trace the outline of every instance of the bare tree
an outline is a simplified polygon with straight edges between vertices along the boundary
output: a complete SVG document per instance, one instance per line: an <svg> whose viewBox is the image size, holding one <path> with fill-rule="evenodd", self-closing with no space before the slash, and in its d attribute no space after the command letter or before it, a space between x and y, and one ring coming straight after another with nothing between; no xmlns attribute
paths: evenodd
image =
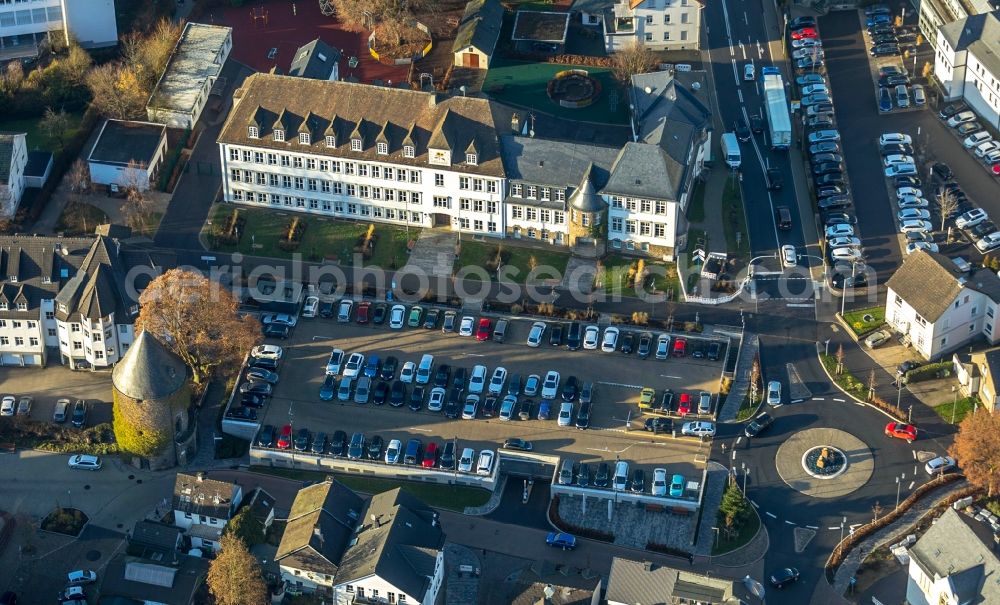
<svg viewBox="0 0 1000 605"><path fill-rule="evenodd" d="M65 137L70 125L70 120L69 116L65 110L61 108L57 112L50 107L47 107L41 120L39 126L50 140L56 142L60 151L63 149Z"/></svg>
<svg viewBox="0 0 1000 605"><path fill-rule="evenodd" d="M91 188L91 179L89 171L89 165L81 159L78 158L73 164L67 176L70 190L75 193L88 193Z"/></svg>
<svg viewBox="0 0 1000 605"><path fill-rule="evenodd" d="M106 63L91 70L87 77L87 85L93 97L92 104L103 116L116 119L135 119L143 116L146 101L150 95L142 85L138 74L130 67L115 63Z"/></svg>
<svg viewBox="0 0 1000 605"><path fill-rule="evenodd" d="M615 78L624 84L629 84L633 75L651 71L656 63L656 56L638 40L634 40L623 49L614 53L612 57L612 68Z"/></svg>
<svg viewBox="0 0 1000 605"><path fill-rule="evenodd" d="M377 29L385 36L395 37L397 45L403 32L408 28L418 14L435 12L437 7L436 0L330 0L339 20L350 30L359 32Z"/></svg>
<svg viewBox="0 0 1000 605"><path fill-rule="evenodd" d="M143 231L147 221L152 212L152 204L145 194L149 186L148 174L144 163L131 160L122 172L120 184L126 191L126 201L121 208L122 213L129 227L137 231Z"/></svg>
<svg viewBox="0 0 1000 605"><path fill-rule="evenodd" d="M944 232L946 223L949 217L958 208L958 199L950 190L942 189L937 197L938 204L941 217L941 225L940 229Z"/></svg>
<svg viewBox="0 0 1000 605"><path fill-rule="evenodd" d="M846 356L843 348L843 344L839 344L835 356L837 363L837 373L838 375L842 374L845 357Z"/></svg>

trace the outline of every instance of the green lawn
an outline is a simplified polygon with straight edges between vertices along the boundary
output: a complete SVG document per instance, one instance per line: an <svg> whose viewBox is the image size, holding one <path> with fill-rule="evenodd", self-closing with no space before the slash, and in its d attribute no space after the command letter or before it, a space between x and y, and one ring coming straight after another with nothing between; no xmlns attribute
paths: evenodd
<svg viewBox="0 0 1000 605"><path fill-rule="evenodd" d="M977 398L975 397L958 398L957 402L949 402L932 408L945 422L957 424L961 422L967 415L973 413L976 406Z"/></svg>
<svg viewBox="0 0 1000 605"><path fill-rule="evenodd" d="M28 151L37 150L52 151L54 154L60 150L58 140L47 136L40 128L41 117L14 120L0 120L0 131L17 133L22 132L26 133ZM62 140L65 144L74 137L78 131L83 118L83 112L75 113L67 113L70 120L70 127L63 132Z"/></svg>
<svg viewBox="0 0 1000 605"><path fill-rule="evenodd" d="M845 368L841 374L837 375L837 361L835 355L820 354L821 360L828 373L843 390L851 394L862 401L867 400L868 390L867 385L858 379Z"/></svg>
<svg viewBox="0 0 1000 605"><path fill-rule="evenodd" d="M494 58L483 85L483 91L496 100L523 107L533 108L545 113L566 119L623 125L628 123L628 103L626 94L619 86L610 69L605 67L578 66L548 63L536 63ZM547 94L547 85L557 72L571 69L583 69L600 82L602 89L599 97L591 106L577 109L564 108L550 100Z"/></svg>
<svg viewBox="0 0 1000 605"><path fill-rule="evenodd" d="M846 312L844 316L844 320L857 335L865 334L877 328L885 323L885 309L881 306L877 306L858 310ZM865 316L870 316L870 319L866 320Z"/></svg>
<svg viewBox="0 0 1000 605"><path fill-rule="evenodd" d="M517 283L523 283L531 271L532 257L535 259L534 264L538 271L538 279L560 279L565 271L570 254L554 248L552 250L499 243L480 242L463 240L458 260L455 266L456 273L464 267L472 266L486 268L494 263L498 245L502 246L501 255L506 257L504 262L508 269L511 280ZM551 267L554 271L541 271L541 267ZM472 273L467 276L473 280L477 277L476 273Z"/></svg>
<svg viewBox="0 0 1000 605"><path fill-rule="evenodd" d="M742 402L737 414L736 421L740 422L748 420L756 414L762 403L763 399L760 395L752 402L749 394L747 394Z"/></svg>
<svg viewBox="0 0 1000 605"><path fill-rule="evenodd" d="M333 473L336 479L353 490L368 494L380 493L398 487L418 498L431 507L463 512L466 507L479 507L489 501L491 494L488 490L465 486L447 485L401 480L394 480L349 474ZM260 465L251 465L251 471L304 481L318 481L323 480L331 473L294 469L276 468Z"/></svg>
<svg viewBox="0 0 1000 605"><path fill-rule="evenodd" d="M93 234L96 226L108 222L108 217L104 212L95 206L77 201L72 201L65 206L56 225L56 231L68 235Z"/></svg>
<svg viewBox="0 0 1000 605"><path fill-rule="evenodd" d="M629 283L628 276L629 269L636 263L638 259L624 256L619 254L609 254L603 261L605 269L603 283L605 292L623 294L632 296L636 295L634 283ZM650 294L654 289L658 292L665 292L671 288L675 295L679 295L679 286L676 268L674 264L647 260L645 264L650 273L646 279L645 291Z"/></svg>
<svg viewBox="0 0 1000 605"><path fill-rule="evenodd" d="M211 237L206 238L213 250L232 253L238 251L244 254L278 258L290 258L296 253L302 254L307 260L318 261L326 258L345 265L353 265L354 248L359 238L363 236L368 227L369 222L318 217L304 214L244 207L231 204L218 204L213 209L210 216L211 225L206 225L206 236L217 226L225 226L235 208L245 220L244 233L238 245L215 244ZM372 257L365 262L365 266L377 266L392 270L402 267L407 261L407 241L418 237L421 229L411 226L408 237L406 229L382 223L374 222L377 241ZM306 223L302 241L297 250L290 252L279 247L279 240L285 236L289 225L295 217Z"/></svg>
<svg viewBox="0 0 1000 605"><path fill-rule="evenodd" d="M692 223L703 223L705 219L704 199L705 193L705 184L699 180L695 185L691 201L688 207L686 214L688 221Z"/></svg>
<svg viewBox="0 0 1000 605"><path fill-rule="evenodd" d="M747 224L744 207L739 186L735 181L729 180L723 195L723 208L724 228L728 254L748 261L750 257L750 244L747 229Z"/></svg>

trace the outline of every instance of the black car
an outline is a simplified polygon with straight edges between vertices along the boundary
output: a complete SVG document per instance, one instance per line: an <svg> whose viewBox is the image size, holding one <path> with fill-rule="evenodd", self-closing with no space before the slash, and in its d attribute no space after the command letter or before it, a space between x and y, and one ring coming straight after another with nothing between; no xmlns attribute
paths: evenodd
<svg viewBox="0 0 1000 605"><path fill-rule="evenodd" d="M898 45L899 41L894 33L880 33L872 36L872 40L875 45Z"/></svg>
<svg viewBox="0 0 1000 605"><path fill-rule="evenodd" d="M519 396L521 394L522 386L522 379L521 374L515 373L509 376L507 387L507 393L511 395Z"/></svg>
<svg viewBox="0 0 1000 605"><path fill-rule="evenodd" d="M890 88L900 85L908 85L910 82L910 78L904 74L891 74L880 77L878 82L879 86Z"/></svg>
<svg viewBox="0 0 1000 605"><path fill-rule="evenodd" d="M816 22L815 17L809 16L801 16L790 20L788 24L789 29L793 31L807 27L816 27Z"/></svg>
<svg viewBox="0 0 1000 605"><path fill-rule="evenodd" d="M842 166L840 163L830 162L824 162L813 166L812 170L814 175L823 175L842 172Z"/></svg>
<svg viewBox="0 0 1000 605"><path fill-rule="evenodd" d="M831 283L833 287L837 289L850 288L859 288L867 286L867 273L855 269L852 277L852 268L851 264L846 262L836 266L831 278Z"/></svg>
<svg viewBox="0 0 1000 605"><path fill-rule="evenodd" d="M821 102L816 104L809 107L807 111L807 115L812 116L823 114L831 114L835 111L832 103Z"/></svg>
<svg viewBox="0 0 1000 605"><path fill-rule="evenodd" d="M445 443L439 458L439 467L446 470L454 470L456 462L456 446L454 441L449 441Z"/></svg>
<svg viewBox="0 0 1000 605"><path fill-rule="evenodd" d="M313 453L321 454L325 453L327 441L327 436L325 432L318 432L315 436L311 445L310 450Z"/></svg>
<svg viewBox="0 0 1000 605"><path fill-rule="evenodd" d="M372 402L376 405L381 405L385 403L388 398L389 388L389 384L383 381L379 381L374 385L372 396Z"/></svg>
<svg viewBox="0 0 1000 605"><path fill-rule="evenodd" d="M883 156L898 154L909 155L913 155L913 149L912 145L906 144L888 144L881 147L880 151Z"/></svg>
<svg viewBox="0 0 1000 605"><path fill-rule="evenodd" d="M897 56L901 55L901 50L897 44L883 44L871 47L869 53L874 57Z"/></svg>
<svg viewBox="0 0 1000 605"><path fill-rule="evenodd" d="M778 570L770 574L769 579L772 586L779 589L795 582L799 579L799 573L797 569L788 567Z"/></svg>
<svg viewBox="0 0 1000 605"><path fill-rule="evenodd" d="M82 399L78 399L74 402L71 419L71 424L77 428L82 428L85 426L88 412L88 407L86 401ZM249 413L252 413L253 419L256 419L256 412L252 410L248 410Z"/></svg>
<svg viewBox="0 0 1000 605"><path fill-rule="evenodd" d="M822 153L813 155L810 159L810 162L814 165L832 162L840 164L839 163L843 162L843 156L836 153Z"/></svg>
<svg viewBox="0 0 1000 605"><path fill-rule="evenodd" d="M675 395L673 391L669 389L665 389L661 396L658 410L662 413L670 413L673 411L673 407Z"/></svg>
<svg viewBox="0 0 1000 605"><path fill-rule="evenodd" d="M380 325L384 323L386 318L387 312L387 305L383 303L379 303L374 306L372 313L372 324Z"/></svg>
<svg viewBox="0 0 1000 605"><path fill-rule="evenodd" d="M363 433L357 432L352 435L348 448L347 457L352 460L359 460L363 458L366 450L365 438Z"/></svg>
<svg viewBox="0 0 1000 605"><path fill-rule="evenodd" d="M390 389L389 404L395 407L401 407L404 403L406 392L406 386L402 381L397 379L392 384Z"/></svg>
<svg viewBox="0 0 1000 605"><path fill-rule="evenodd" d="M968 105L964 102L958 102L945 105L939 112L939 117L942 119L947 119L958 113L968 110Z"/></svg>
<svg viewBox="0 0 1000 605"><path fill-rule="evenodd" d="M309 430L305 428L302 428L298 430L294 439L293 446L296 451L306 451L309 447L311 440L311 435Z"/></svg>
<svg viewBox="0 0 1000 605"><path fill-rule="evenodd" d="M589 426L592 404L589 402L582 402L577 413L575 424L576 428L583 430L587 429Z"/></svg>
<svg viewBox="0 0 1000 605"><path fill-rule="evenodd" d="M574 376L569 376L563 384L562 393L562 399L565 401L573 401L577 398L579 390L579 386L577 378Z"/></svg>
<svg viewBox="0 0 1000 605"><path fill-rule="evenodd" d="M644 423L644 429L649 432L658 433L669 432L672 428L672 423L671 419L664 417L653 417L651 418L647 418Z"/></svg>
<svg viewBox="0 0 1000 605"><path fill-rule="evenodd" d="M504 449L522 451L532 451L533 445L531 441L519 438L509 438L504 441L502 446Z"/></svg>
<svg viewBox="0 0 1000 605"><path fill-rule="evenodd" d="M410 393L409 400L409 408L413 411L419 411L422 409L425 395L425 387L422 385L415 385Z"/></svg>
<svg viewBox="0 0 1000 605"><path fill-rule="evenodd" d="M464 367L457 367L452 374L452 388L456 389L460 392L465 388L468 378L468 370Z"/></svg>
<svg viewBox="0 0 1000 605"><path fill-rule="evenodd" d="M434 376L433 383L435 387L447 388L451 373L451 367L447 364L439 364Z"/></svg>
<svg viewBox="0 0 1000 605"><path fill-rule="evenodd" d="M906 187L911 187L918 188L922 186L922 181L919 177L913 176L899 176L894 178L893 184L895 188Z"/></svg>
<svg viewBox="0 0 1000 605"><path fill-rule="evenodd" d="M398 359L394 356L387 356L383 362L379 375L382 380L388 381L393 379L398 368Z"/></svg>
<svg viewBox="0 0 1000 605"><path fill-rule="evenodd" d="M382 437L378 435L374 435L370 440L367 447L367 454L369 459L376 460L380 460L382 456L382 451L384 447L384 442Z"/></svg>
<svg viewBox="0 0 1000 605"><path fill-rule="evenodd" d="M605 462L601 462L594 477L594 486L603 488L607 487L609 483L609 465Z"/></svg>
<svg viewBox="0 0 1000 605"><path fill-rule="evenodd" d="M423 327L426 329L433 329L437 328L438 320L439 322L440 311L435 308L431 308L427 313L424 318Z"/></svg>
<svg viewBox="0 0 1000 605"><path fill-rule="evenodd" d="M770 190L780 190L783 186L783 177L781 171L777 168L767 168L766 174L767 188Z"/></svg>
<svg viewBox="0 0 1000 605"><path fill-rule="evenodd" d="M652 334L648 333L642 333L639 338L639 342L637 352L638 356L642 358L647 358L651 352L652 340Z"/></svg>
<svg viewBox="0 0 1000 605"><path fill-rule="evenodd" d="M550 326L549 345L552 346L562 346L563 334L564 326L560 323L555 323Z"/></svg>
<svg viewBox="0 0 1000 605"><path fill-rule="evenodd" d="M878 71L878 76L881 77L892 75L896 75L900 74L905 75L907 73L905 69L901 69L894 65L887 65L885 66L881 66Z"/></svg>
<svg viewBox="0 0 1000 605"><path fill-rule="evenodd" d="M816 191L817 197L822 198L837 195L843 195L847 193L846 187L837 185L829 185L818 187Z"/></svg>
<svg viewBox="0 0 1000 605"><path fill-rule="evenodd" d="M644 469L638 468L633 471L630 485L629 486L629 490L634 493L643 493L645 488Z"/></svg>
<svg viewBox="0 0 1000 605"><path fill-rule="evenodd" d="M577 485L581 487L587 487L590 482L590 469L589 464L585 463L581 463L578 470L577 475Z"/></svg>
<svg viewBox="0 0 1000 605"><path fill-rule="evenodd" d="M711 361L718 361L721 355L722 347L721 343L717 342L711 342L708 347L707 354L707 358Z"/></svg>
<svg viewBox="0 0 1000 605"><path fill-rule="evenodd" d="M447 401L443 409L444 414L448 418L458 418L464 404L463 397L463 391L459 388L453 388L448 395Z"/></svg>
<svg viewBox="0 0 1000 605"><path fill-rule="evenodd" d="M752 132L758 134L763 132L764 128L764 121L762 117L758 114L754 114L750 116L750 127Z"/></svg>
<svg viewBox="0 0 1000 605"><path fill-rule="evenodd" d="M483 402L482 407L480 412L483 417L488 418L493 417L497 410L497 398L491 396L486 398Z"/></svg>
<svg viewBox="0 0 1000 605"><path fill-rule="evenodd" d="M945 162L937 162L932 165L932 171L935 176L942 180L950 180L955 176L952 170Z"/></svg>
<svg viewBox="0 0 1000 605"><path fill-rule="evenodd" d="M279 379L279 375L275 372L261 368L248 368L245 374L246 379L252 382L265 382L273 385L277 383Z"/></svg>
<svg viewBox="0 0 1000 605"><path fill-rule="evenodd" d="M773 418L768 413L762 413L753 419L745 428L744 433L749 438L756 437L765 431L773 422Z"/></svg>
<svg viewBox="0 0 1000 605"><path fill-rule="evenodd" d="M621 352L625 354L630 354L633 352L635 343L635 334L632 332L626 332L622 340Z"/></svg>
<svg viewBox="0 0 1000 605"><path fill-rule="evenodd" d="M853 225L857 223L856 217L850 214L843 212L831 212L825 214L823 217L824 221L827 226L838 224L846 224Z"/></svg>
<svg viewBox="0 0 1000 605"><path fill-rule="evenodd" d="M226 417L241 420L257 420L257 413L255 409L244 407L239 407L237 408L232 408L226 413Z"/></svg>
<svg viewBox="0 0 1000 605"><path fill-rule="evenodd" d="M254 408L262 408L266 400L264 396L252 393L242 393L240 400L241 405Z"/></svg>
<svg viewBox="0 0 1000 605"><path fill-rule="evenodd" d="M269 397L273 391L273 387L271 384L263 382L245 382L240 385L239 390L240 393L251 393Z"/></svg>
<svg viewBox="0 0 1000 605"><path fill-rule="evenodd" d="M828 113L823 113L813 116L807 120L807 127L813 129L826 129L835 127L835 121L833 115Z"/></svg>
<svg viewBox="0 0 1000 605"><path fill-rule="evenodd" d="M268 338L287 339L290 334L290 327L282 324L275 324L271 323L263 327L263 335Z"/></svg>
<svg viewBox="0 0 1000 605"><path fill-rule="evenodd" d="M328 453L334 456L343 457L346 453L347 434L342 430L335 430L329 441Z"/></svg>
<svg viewBox="0 0 1000 605"><path fill-rule="evenodd" d="M275 425L264 425L259 433L257 442L260 447L273 447L276 431Z"/></svg>
<svg viewBox="0 0 1000 605"><path fill-rule="evenodd" d="M834 141L825 141L823 142L815 143L809 146L809 153L813 155L821 153L840 153L841 149L838 142Z"/></svg>
<svg viewBox="0 0 1000 605"><path fill-rule="evenodd" d="M895 30L893 25L889 23L879 23L866 28L871 36L884 35L884 34L893 33Z"/></svg>
<svg viewBox="0 0 1000 605"><path fill-rule="evenodd" d="M836 195L822 198L818 201L817 206L821 211L828 210L837 210L846 208L851 206L852 202L850 197L846 195Z"/></svg>
<svg viewBox="0 0 1000 605"><path fill-rule="evenodd" d="M534 418L537 407L533 400L528 399L519 404L518 413L518 418L521 420L530 420Z"/></svg>
<svg viewBox="0 0 1000 605"><path fill-rule="evenodd" d="M751 137L751 132L745 121L741 118L738 118L734 123L734 130L738 139L743 142L748 142Z"/></svg>
<svg viewBox="0 0 1000 605"><path fill-rule="evenodd" d="M455 312L451 311L444 314L444 320L442 324L442 332L450 333L455 331L456 317L457 317Z"/></svg>
<svg viewBox="0 0 1000 605"><path fill-rule="evenodd" d="M833 172L815 177L815 184L819 187L825 185L829 185L844 186L846 183L842 172Z"/></svg>
<svg viewBox="0 0 1000 605"><path fill-rule="evenodd" d="M248 365L251 368L258 368L270 371L276 371L278 367L278 360L271 358L251 358Z"/></svg>
<svg viewBox="0 0 1000 605"><path fill-rule="evenodd" d="M324 318L332 318L334 315L334 302L331 300L326 300L321 303L319 311L320 316Z"/></svg>
<svg viewBox="0 0 1000 605"><path fill-rule="evenodd" d="M897 376L903 376L908 372L912 370L921 366L921 362L913 360L907 360L897 366L896 372Z"/></svg>

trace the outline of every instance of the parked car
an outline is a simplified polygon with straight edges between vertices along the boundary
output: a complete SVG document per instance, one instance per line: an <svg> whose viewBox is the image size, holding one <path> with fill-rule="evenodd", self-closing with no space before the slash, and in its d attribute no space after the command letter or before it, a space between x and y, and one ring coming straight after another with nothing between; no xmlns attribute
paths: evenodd
<svg viewBox="0 0 1000 605"><path fill-rule="evenodd" d="M932 476L941 474L945 474L956 470L957 466L954 458L947 456L939 456L927 462L924 469L927 474Z"/></svg>
<svg viewBox="0 0 1000 605"><path fill-rule="evenodd" d="M887 330L879 330L865 338L865 345L869 348L876 348L885 344L891 340L892 334Z"/></svg>
<svg viewBox="0 0 1000 605"><path fill-rule="evenodd" d="M687 436L708 437L714 437L716 430L714 423L705 421L695 421L682 424L682 434Z"/></svg>
<svg viewBox="0 0 1000 605"><path fill-rule="evenodd" d="M70 456L68 463L69 468L96 471L101 469L102 465L102 461L100 457L92 455L77 454Z"/></svg>
<svg viewBox="0 0 1000 605"><path fill-rule="evenodd" d="M574 535L562 532L548 532L546 539L546 544L554 547L561 548L564 550L572 550L576 548L577 541Z"/></svg>
<svg viewBox="0 0 1000 605"><path fill-rule="evenodd" d="M780 569L770 574L769 578L770 584L774 587L779 589L796 582L799 578L799 573L797 569L789 567L787 568Z"/></svg>

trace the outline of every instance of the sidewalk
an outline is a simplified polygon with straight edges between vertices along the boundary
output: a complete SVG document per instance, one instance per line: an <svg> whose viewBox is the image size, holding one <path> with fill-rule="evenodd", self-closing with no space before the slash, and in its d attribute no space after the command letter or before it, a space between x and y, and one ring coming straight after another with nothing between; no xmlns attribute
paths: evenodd
<svg viewBox="0 0 1000 605"><path fill-rule="evenodd" d="M730 423L735 422L741 405L747 395L750 385L750 374L753 362L757 355L759 347L759 340L756 334L751 332L744 332L744 341L735 372L735 377L731 385L730 390L722 407L719 412L718 419L719 423Z"/></svg>

